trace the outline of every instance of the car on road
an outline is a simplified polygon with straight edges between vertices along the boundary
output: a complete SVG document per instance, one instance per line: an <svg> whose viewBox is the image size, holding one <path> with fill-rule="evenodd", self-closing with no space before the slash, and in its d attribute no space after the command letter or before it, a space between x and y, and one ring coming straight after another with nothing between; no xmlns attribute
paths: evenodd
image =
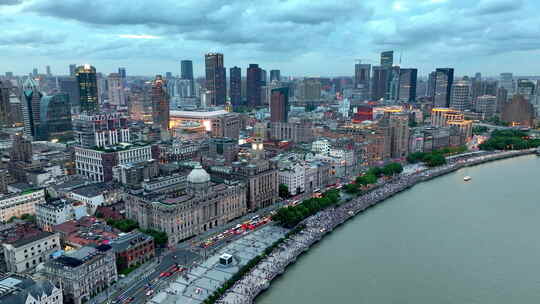
<svg viewBox="0 0 540 304"><path fill-rule="evenodd" d="M146 292L146 296L150 296L155 292L153 291L155 290L151 289Z"/></svg>

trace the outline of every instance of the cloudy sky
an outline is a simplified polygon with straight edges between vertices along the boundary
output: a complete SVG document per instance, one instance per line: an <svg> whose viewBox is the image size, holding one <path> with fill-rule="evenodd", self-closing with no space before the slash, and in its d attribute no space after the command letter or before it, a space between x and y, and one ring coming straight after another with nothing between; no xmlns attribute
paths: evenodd
<svg viewBox="0 0 540 304"><path fill-rule="evenodd" d="M486 75L496 75L501 72L513 72L519 75L540 75L540 24L537 13L540 9L539 0L263 0L0 0L0 72L29 73L35 66L43 73L47 64L52 66L53 73L66 74L70 63L92 63L100 72L109 73L124 65L130 75L150 75L169 71L179 73L179 59L193 59L195 74L203 75L204 52L224 52L226 68L237 65L244 69L250 63L258 63L265 69L282 69L282 74L300 76L325 76L352 75L355 59L362 59L365 63L377 64L379 51L394 49L397 57L402 54L402 67L416 67L423 76L436 67L454 67L458 75L472 74L479 71Z"/></svg>

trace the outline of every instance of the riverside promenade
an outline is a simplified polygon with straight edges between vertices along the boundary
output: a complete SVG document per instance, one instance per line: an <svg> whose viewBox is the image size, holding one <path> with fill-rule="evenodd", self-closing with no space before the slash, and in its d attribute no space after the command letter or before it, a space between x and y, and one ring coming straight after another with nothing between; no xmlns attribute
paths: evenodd
<svg viewBox="0 0 540 304"><path fill-rule="evenodd" d="M535 153L534 149L529 150L502 152L488 152L484 154L471 156L455 157L445 166L424 170L405 176L399 176L388 181L365 194L352 199L334 208L329 208L309 217L302 222L305 228L282 243L241 279L234 284L216 303L239 304L253 303L258 294L267 289L274 278L283 273L288 265L295 262L299 255L308 250L315 243L321 240L323 236L356 215L398 193L412 187L416 184L458 170L458 169L483 163L517 156Z"/></svg>

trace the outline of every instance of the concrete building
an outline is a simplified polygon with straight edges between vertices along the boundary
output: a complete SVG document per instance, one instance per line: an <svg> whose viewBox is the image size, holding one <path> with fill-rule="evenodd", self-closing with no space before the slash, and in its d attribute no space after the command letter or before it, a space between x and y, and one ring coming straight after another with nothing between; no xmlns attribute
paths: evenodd
<svg viewBox="0 0 540 304"><path fill-rule="evenodd" d="M144 180L149 180L158 176L159 174L159 170L158 161L154 159L145 161L120 165L113 167L113 179L118 182L129 187L135 188L139 187Z"/></svg>
<svg viewBox="0 0 540 304"><path fill-rule="evenodd" d="M241 90L242 85L241 76L241 68L236 66L231 68L230 69L229 77L230 79L229 92L230 100L233 106L241 106L242 104L242 98L241 94L242 88Z"/></svg>
<svg viewBox="0 0 540 304"><path fill-rule="evenodd" d="M77 220L87 215L86 205L83 203L67 199L59 199L36 204L36 222L39 227L45 231L52 231L53 226L58 225L71 220Z"/></svg>
<svg viewBox="0 0 540 304"><path fill-rule="evenodd" d="M354 87L361 101L369 100L370 85L371 77L371 64L366 64L356 63L355 66L355 70Z"/></svg>
<svg viewBox="0 0 540 304"><path fill-rule="evenodd" d="M451 98L450 107L457 110L462 111L471 110L472 106L471 85L469 81L463 80L452 83Z"/></svg>
<svg viewBox="0 0 540 304"><path fill-rule="evenodd" d="M119 113L108 113L106 114L93 114L91 115L83 114L76 116L73 120L73 126L78 146L84 148L100 148L114 146L120 143L128 143L131 141L130 134L130 130L128 124L128 118Z"/></svg>
<svg viewBox="0 0 540 304"><path fill-rule="evenodd" d="M82 175L93 181L100 182L107 182L113 180L113 168L117 166L151 160L152 159L159 159L159 147L156 145L148 145L140 143L125 144L99 149L95 149L79 147L75 147L75 162L77 174Z"/></svg>
<svg viewBox="0 0 540 304"><path fill-rule="evenodd" d="M224 105L226 100L226 71L224 65L224 58L223 54L219 53L206 53L205 56L205 70L206 76L205 87L208 92L209 96L209 105L213 106Z"/></svg>
<svg viewBox="0 0 540 304"><path fill-rule="evenodd" d="M399 73L399 100L403 102L411 103L416 101L417 81L417 69L411 68L406 69L400 69Z"/></svg>
<svg viewBox="0 0 540 304"><path fill-rule="evenodd" d="M311 121L303 121L301 122L286 122L288 123L281 122L271 123L270 134L271 138L277 140L292 141L297 143L304 142L311 142L313 139L313 129Z"/></svg>
<svg viewBox="0 0 540 304"><path fill-rule="evenodd" d="M99 183L88 185L74 189L69 195L70 198L77 201L82 202L86 205L86 209L89 214L93 215L99 206L106 206L111 205L119 201L122 197L123 189L114 184L110 183Z"/></svg>
<svg viewBox="0 0 540 304"><path fill-rule="evenodd" d="M238 217L243 215L247 212L246 193L246 185L238 182L233 183L213 184L210 180L210 176L200 165L196 165L187 178L187 190L185 195L166 195L153 197L130 195L126 202L126 216L138 222L142 229L153 229L167 233L170 246L175 245L180 241L222 225Z"/></svg>
<svg viewBox="0 0 540 304"><path fill-rule="evenodd" d="M247 185L247 207L249 211L253 211L270 206L278 199L278 173L275 163L262 159L258 159L247 163L243 163L237 162L232 164L232 175L241 180Z"/></svg>
<svg viewBox="0 0 540 304"><path fill-rule="evenodd" d="M119 73L112 73L107 76L108 86L108 102L113 105L120 106L126 106L126 98L125 93L124 80Z"/></svg>
<svg viewBox="0 0 540 304"><path fill-rule="evenodd" d="M533 127L533 120L535 111L533 106L526 98L521 95L514 95L511 102L507 103L503 108L501 117L503 121L508 123L514 126Z"/></svg>
<svg viewBox="0 0 540 304"><path fill-rule="evenodd" d="M319 140L313 141L311 145L311 150L316 153L325 154L325 155L329 153L330 151L330 146L331 148L330 142L326 139L321 139Z"/></svg>
<svg viewBox="0 0 540 304"><path fill-rule="evenodd" d="M25 276L10 275L0 277L0 303L13 304L63 304L62 290L60 286L56 286L50 282L45 280L34 280Z"/></svg>
<svg viewBox="0 0 540 304"><path fill-rule="evenodd" d="M207 111L170 111L171 119L171 129L187 123L194 122L204 127L204 132L210 132L211 136L216 137L226 137L236 139L238 139L242 123L238 114L239 113L230 113L224 110L211 110Z"/></svg>
<svg viewBox="0 0 540 304"><path fill-rule="evenodd" d="M509 98L510 98L514 95L515 91L515 84L512 73L501 73L500 76L499 87L505 89Z"/></svg>
<svg viewBox="0 0 540 304"><path fill-rule="evenodd" d="M409 139L409 114L404 112L387 112L380 124L389 128L390 134L390 154L391 158L404 158L408 155Z"/></svg>
<svg viewBox="0 0 540 304"><path fill-rule="evenodd" d="M88 114L95 113L99 112L99 102L98 87L96 69L92 66L86 63L85 65L77 67L75 71L75 76L79 85L79 105L81 113L85 112Z"/></svg>
<svg viewBox="0 0 540 304"><path fill-rule="evenodd" d="M152 120L155 126L159 126L162 133L166 133L169 129L170 125L170 98L166 91L166 84L161 75L156 75L155 79L152 83L152 91L151 95L152 109Z"/></svg>
<svg viewBox="0 0 540 304"><path fill-rule="evenodd" d="M182 60L181 63L181 79L190 81L190 88L189 92L192 94L189 96L195 96L194 76L193 73L193 64L192 60Z"/></svg>
<svg viewBox="0 0 540 304"><path fill-rule="evenodd" d="M116 262L115 254L110 245L102 245L95 247L87 246L67 253L55 259L46 262L39 270L49 281L56 285L62 286L64 298L66 302L71 302L75 304L81 304L88 301L92 295L93 296L104 290L118 280L117 270L114 266Z"/></svg>
<svg viewBox="0 0 540 304"><path fill-rule="evenodd" d="M234 161L235 161L237 156L238 150L238 141L230 138L220 138L214 137L209 140L209 150L208 157L214 161L218 160L222 160L226 164L230 165Z"/></svg>
<svg viewBox="0 0 540 304"><path fill-rule="evenodd" d="M44 190L30 190L24 192L1 196L0 199L0 221L6 222L13 217L20 217L24 214L35 215L36 211L35 205L45 201L45 194Z"/></svg>
<svg viewBox="0 0 540 304"><path fill-rule="evenodd" d="M287 186L291 195L296 195L305 192L305 168L301 164L297 163L292 165L289 167L280 169L278 173L278 183L282 184Z"/></svg>
<svg viewBox="0 0 540 304"><path fill-rule="evenodd" d="M270 122L288 122L289 102L289 91L287 87L271 89L270 108L271 115Z"/></svg>
<svg viewBox="0 0 540 304"><path fill-rule="evenodd" d="M35 268L38 264L46 262L51 258L51 254L56 251L61 250L60 243L60 239L59 234L47 232L41 232L31 235L27 235L15 242L2 244L3 250L5 267L6 271L18 273L29 272Z"/></svg>
<svg viewBox="0 0 540 304"><path fill-rule="evenodd" d="M483 96L478 96L475 103L475 111L482 114L484 118L485 120L494 116L497 110L497 97L492 95L481 95Z"/></svg>
<svg viewBox="0 0 540 304"><path fill-rule="evenodd" d="M246 83L247 105L251 107L257 107L262 105L261 96L262 98L261 91L263 84L261 77L262 75L262 69L256 64L249 64L249 67L247 69L247 81Z"/></svg>
<svg viewBox="0 0 540 304"><path fill-rule="evenodd" d="M142 264L152 259L155 255L155 251L154 238L141 232L135 230L131 232L120 236L111 242L111 245L115 253L117 262L119 269L117 270L122 270L133 266Z"/></svg>
<svg viewBox="0 0 540 304"><path fill-rule="evenodd" d="M451 99L451 91L454 79L454 68L437 68L436 73L435 84L434 107L449 107Z"/></svg>

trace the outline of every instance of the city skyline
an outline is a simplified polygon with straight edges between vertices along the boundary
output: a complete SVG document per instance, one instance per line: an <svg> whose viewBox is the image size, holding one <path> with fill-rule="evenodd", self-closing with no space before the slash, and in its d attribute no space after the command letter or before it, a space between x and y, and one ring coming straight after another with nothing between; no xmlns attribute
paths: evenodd
<svg viewBox="0 0 540 304"><path fill-rule="evenodd" d="M243 1L190 1L153 4L113 3L95 0L89 9L82 11L80 0L54 2L37 0L17 1L0 1L0 23L9 29L1 39L0 50L7 59L2 70L24 75L36 68L43 74L50 65L53 75L68 74L69 63L92 64L100 73L116 72L119 66L126 67L128 75L180 74L179 60L193 60L193 71L196 77L204 76L204 53L219 52L226 56L224 66L247 68L250 63L257 63L266 70L279 69L283 75L298 76L348 76L354 74L354 61L359 59L368 64L376 65L381 51L394 50L394 62L404 67L418 68L418 75L425 76L438 67L453 67L458 75L472 75L478 71L487 76L495 76L502 72L512 72L516 75L533 75L540 66L534 59L540 46L536 39L539 29L527 12L536 10L540 4L529 1L483 0L471 7L470 2L437 0L415 1L350 1L338 5L331 1L300 1L255 3Z"/></svg>

